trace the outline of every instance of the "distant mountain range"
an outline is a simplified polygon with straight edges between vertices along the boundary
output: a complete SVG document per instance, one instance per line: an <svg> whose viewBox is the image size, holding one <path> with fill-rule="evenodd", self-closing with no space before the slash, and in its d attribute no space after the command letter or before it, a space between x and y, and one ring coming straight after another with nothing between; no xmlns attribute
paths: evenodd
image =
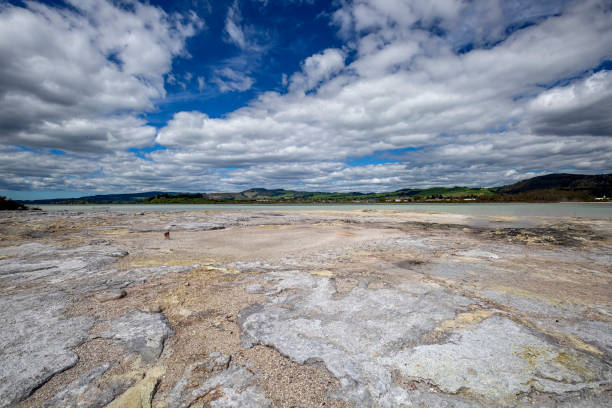
<svg viewBox="0 0 612 408"><path fill-rule="evenodd" d="M591 201L601 197L612 197L612 174L595 175L551 174L536 177L505 186L488 188L454 187L436 187L424 189L401 189L396 191L383 193L362 193L358 192L340 193L298 191L280 189L253 188L237 193L188 193L155 191L139 193L97 195L74 198L64 198L40 200L18 201L25 204L79 204L186 203L325 203L352 202L411 202L434 201L477 201L482 202L503 201Z"/></svg>

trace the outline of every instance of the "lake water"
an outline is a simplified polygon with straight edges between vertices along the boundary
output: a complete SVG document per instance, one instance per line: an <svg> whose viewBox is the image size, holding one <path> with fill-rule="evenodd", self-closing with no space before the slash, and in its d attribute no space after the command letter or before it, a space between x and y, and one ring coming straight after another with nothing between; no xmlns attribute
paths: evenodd
<svg viewBox="0 0 612 408"><path fill-rule="evenodd" d="M446 203L400 204L317 204L305 205L299 204L293 205L277 204L144 204L124 205L120 204L114 205L38 205L38 207L46 211L139 211L193 211L204 210L208 211L223 210L237 211L244 210L279 211L317 211L384 210L403 212L418 212L451 213L467 215L502 216L536 216L559 217L577 217L593 219L612 219L612 203L604 203L468 203L450 204Z"/></svg>

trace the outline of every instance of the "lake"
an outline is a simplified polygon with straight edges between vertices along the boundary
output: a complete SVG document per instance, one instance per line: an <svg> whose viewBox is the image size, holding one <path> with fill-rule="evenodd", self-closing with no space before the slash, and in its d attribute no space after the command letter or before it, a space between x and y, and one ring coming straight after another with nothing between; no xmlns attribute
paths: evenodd
<svg viewBox="0 0 612 408"><path fill-rule="evenodd" d="M281 211L334 211L385 210L403 212L443 212L467 215L502 216L536 216L559 217L576 217L594 219L612 219L612 203L604 203L460 203L456 204L444 203L386 204L238 204L140 204L92 205L38 205L38 207L46 211L160 211L196 211L200 210L213 211L238 211L242 210Z"/></svg>

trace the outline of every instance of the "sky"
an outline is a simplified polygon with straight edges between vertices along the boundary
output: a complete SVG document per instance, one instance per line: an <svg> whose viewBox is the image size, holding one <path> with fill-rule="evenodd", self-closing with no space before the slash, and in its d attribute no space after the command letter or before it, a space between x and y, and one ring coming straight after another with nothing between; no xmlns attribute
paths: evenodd
<svg viewBox="0 0 612 408"><path fill-rule="evenodd" d="M385 191L433 186L496 186L539 175L559 172L595 174L612 172L612 3L608 0L422 0L198 0L152 1L69 0L65 1L0 1L0 194L17 200L156 190L194 192L235 191L256 187L317 191Z"/></svg>

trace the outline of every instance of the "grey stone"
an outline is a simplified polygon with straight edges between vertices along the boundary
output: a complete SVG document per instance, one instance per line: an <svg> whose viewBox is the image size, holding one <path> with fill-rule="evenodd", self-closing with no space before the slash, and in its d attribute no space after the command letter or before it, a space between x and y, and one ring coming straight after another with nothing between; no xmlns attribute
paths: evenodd
<svg viewBox="0 0 612 408"><path fill-rule="evenodd" d="M492 290L478 291L483 296L507 307L511 307L525 314L531 315L531 319L539 325L549 330L571 335L594 345L607 354L608 359L612 358L612 325L608 322L587 320L578 307L561 304L551 304L535 298L524 297L519 294L511 294L499 292ZM607 314L606 310L600 309L600 313Z"/></svg>
<svg viewBox="0 0 612 408"><path fill-rule="evenodd" d="M265 305L254 305L241 311L238 319L244 346L249 347L258 344L270 346L297 363L321 362L341 383L336 397L352 401L358 406L378 406L387 407L419 405L432 406L489 406L494 405L511 406L525 401L523 397L533 389L545 393L561 394L599 389L610 383L611 371L608 365L596 357L556 345L544 336L502 317L491 317L473 326L455 328L444 333L431 345L425 339L446 321L453 321L457 313L468 310L466 306L479 304L478 300L460 296L437 285L416 281L399 284L391 289L371 289L357 288L339 297L330 278L291 271L270 273L263 275L276 285ZM415 384L425 383L434 390L415 390ZM458 392L465 392L472 397L457 396ZM297 294L284 295L288 288Z"/></svg>
<svg viewBox="0 0 612 408"><path fill-rule="evenodd" d="M99 268L115 261L119 258L126 256L127 252L108 245L91 245L69 248L56 248L52 246L35 243L0 249L0 257L7 257L0 260L0 282L6 282L17 283L44 280L50 284L61 284L70 279L80 279L98 271Z"/></svg>
<svg viewBox="0 0 612 408"><path fill-rule="evenodd" d="M120 299L126 296L127 294L126 290L120 289L115 289L113 290L109 290L99 293L95 295L96 300L103 302Z"/></svg>
<svg viewBox="0 0 612 408"><path fill-rule="evenodd" d="M110 322L107 330L99 335L103 338L111 339L122 344L130 350L140 354L145 362L152 361L159 357L163 350L165 340L169 337L173 335L173 331L169 325L167 319L161 314L153 314L136 311L115 319Z"/></svg>
<svg viewBox="0 0 612 408"><path fill-rule="evenodd" d="M86 316L66 317L63 312L67 304L82 297L96 295L101 300L115 299L124 295L123 287L148 278L189 271L198 266L164 266L120 271L104 268L109 264L126 255L126 252L103 241L97 242L92 240L88 245L68 248L32 243L0 249L0 284L10 284L13 288L34 285L35 289L13 289L12 294L0 296L0 360L0 408L19 402L28 397L32 391L44 383L55 374L71 367L78 361L78 356L71 350L88 339L88 330L93 326L94 319ZM116 336L133 350L139 351L146 360L156 358L163 348L163 342L172 332L163 316L158 315L146 319L135 317L131 322L127 319L118 321ZM130 335L129 324L134 324Z"/></svg>
<svg viewBox="0 0 612 408"><path fill-rule="evenodd" d="M259 284L253 284L255 285L250 285L246 286L245 291L246 293L253 294L261 294L265 292L265 290L263 286Z"/></svg>
<svg viewBox="0 0 612 408"><path fill-rule="evenodd" d="M552 344L524 327L508 319L500 317L491 317L472 328L456 331L442 344L421 345L397 351L380 359L382 364L396 368L403 376L429 381L439 387L441 391L453 394L463 389L471 393L505 406L517 405L517 397L532 390L548 393L564 393L598 387L607 383L612 379L612 371L607 364L592 356Z"/></svg>
<svg viewBox="0 0 612 408"><path fill-rule="evenodd" d="M182 378L177 382L168 396L166 401L169 408L182 406L193 401L193 392L197 385L205 382L210 373L222 371L228 369L231 358L231 356L223 354L217 352L209 353L209 357L196 362L185 368Z"/></svg>
<svg viewBox="0 0 612 408"><path fill-rule="evenodd" d="M89 330L93 324L93 319L85 316L67 317L63 314L68 298L66 294L58 292L54 293L20 294L0 297L0 320L3 328L0 332L0 407L7 407L28 397L34 389L43 384L55 374L74 366L79 359L72 349L87 339Z"/></svg>
<svg viewBox="0 0 612 408"><path fill-rule="evenodd" d="M60 392L43 404L43 408L101 408L113 401L116 397L124 392L135 383L135 379L125 376L111 378L107 383L101 383L100 379L104 374L113 364L111 363L105 363L95 368L84 374L68 385Z"/></svg>
<svg viewBox="0 0 612 408"><path fill-rule="evenodd" d="M212 371L221 370L227 369L231 360L231 356L219 353L220 352L214 352L209 354L208 364L207 367L208 371Z"/></svg>
<svg viewBox="0 0 612 408"><path fill-rule="evenodd" d="M336 298L333 282L329 278L296 271L271 273L266 276L276 284L275 292L281 294L286 288L300 291L299 295L270 297L267 305L250 307L240 313L238 320L244 345L248 347L261 344L274 347L282 354L301 364L319 361L341 382L341 395L361 406L369 406L375 403L385 406L391 406L399 399L391 396L394 388L390 369L378 361L382 356L418 341L422 335L431 331L441 322L453 318L457 310L471 303L470 299L452 293L437 285L418 282L399 286L394 289L371 289L355 288L344 297Z"/></svg>
<svg viewBox="0 0 612 408"><path fill-rule="evenodd" d="M210 403L210 407L241 407L248 408L271 407L271 402L264 395L260 387L256 385L256 376L243 365L231 366L205 380L200 373L203 367L205 373L209 367L211 359L205 359L186 368L183 376L168 395L166 402L168 408L182 408L193 407L193 403L198 399L205 396L215 389L219 389L223 395ZM212 360L220 359L224 361L228 360L229 356L220 355Z"/></svg>

